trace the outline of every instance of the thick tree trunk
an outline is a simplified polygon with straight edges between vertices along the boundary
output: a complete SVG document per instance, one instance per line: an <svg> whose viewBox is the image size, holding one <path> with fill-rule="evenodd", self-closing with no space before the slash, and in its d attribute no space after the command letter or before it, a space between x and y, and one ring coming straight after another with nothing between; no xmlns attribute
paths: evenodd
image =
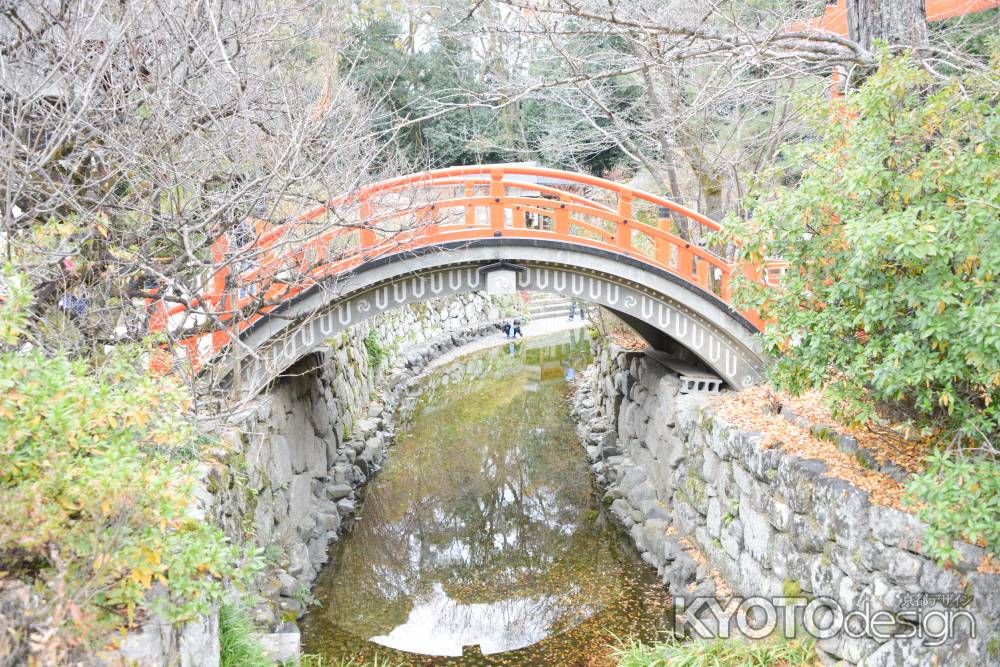
<svg viewBox="0 0 1000 667"><path fill-rule="evenodd" d="M902 45L917 47L926 45L928 40L925 0L846 0L849 37L865 49L871 49L875 41L881 41L891 45Z"/></svg>

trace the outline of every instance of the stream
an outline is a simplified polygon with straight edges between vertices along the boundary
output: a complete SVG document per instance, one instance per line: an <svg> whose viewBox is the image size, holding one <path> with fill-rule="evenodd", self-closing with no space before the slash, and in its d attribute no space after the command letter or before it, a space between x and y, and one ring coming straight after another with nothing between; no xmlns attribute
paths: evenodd
<svg viewBox="0 0 1000 667"><path fill-rule="evenodd" d="M312 593L318 602L301 621L303 650L333 661L386 659L388 665L602 665L615 636L653 640L670 625L669 599L654 570L640 560L624 534L606 517L570 417L568 399L573 377L590 363L589 330L581 329L523 340L463 356L428 373L402 402L397 419L398 433L384 469L368 484L357 518L336 546Z"/></svg>

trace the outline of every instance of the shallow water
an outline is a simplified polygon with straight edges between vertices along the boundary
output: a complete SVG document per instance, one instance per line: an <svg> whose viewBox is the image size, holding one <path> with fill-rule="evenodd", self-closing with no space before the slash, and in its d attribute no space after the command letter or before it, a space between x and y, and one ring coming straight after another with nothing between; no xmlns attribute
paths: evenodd
<svg viewBox="0 0 1000 667"><path fill-rule="evenodd" d="M652 639L669 624L668 600L655 577L605 515L568 413L569 380L590 362L587 330L575 330L475 353L438 368L423 379L399 412L400 429L384 469L368 484L359 519L335 549L313 592L319 603L302 620L304 650L334 660L388 658L391 664L522 665L596 665L615 635Z"/></svg>

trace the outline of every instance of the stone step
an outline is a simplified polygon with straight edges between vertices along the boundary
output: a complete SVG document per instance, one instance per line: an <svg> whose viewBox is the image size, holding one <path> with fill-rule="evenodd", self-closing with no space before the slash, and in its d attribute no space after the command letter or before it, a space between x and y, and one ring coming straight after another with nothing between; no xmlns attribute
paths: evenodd
<svg viewBox="0 0 1000 667"><path fill-rule="evenodd" d="M535 312L530 312L529 315L532 320L561 317L563 319L568 319L568 307L566 308L560 308ZM574 319L579 319L579 313L577 313Z"/></svg>
<svg viewBox="0 0 1000 667"><path fill-rule="evenodd" d="M553 311L562 310L568 313L569 309L569 303L546 303L544 304L533 304L527 308L524 312L532 313Z"/></svg>
<svg viewBox="0 0 1000 667"><path fill-rule="evenodd" d="M560 294L538 293L534 293L530 298L530 303L546 302L551 301L568 301L569 298Z"/></svg>

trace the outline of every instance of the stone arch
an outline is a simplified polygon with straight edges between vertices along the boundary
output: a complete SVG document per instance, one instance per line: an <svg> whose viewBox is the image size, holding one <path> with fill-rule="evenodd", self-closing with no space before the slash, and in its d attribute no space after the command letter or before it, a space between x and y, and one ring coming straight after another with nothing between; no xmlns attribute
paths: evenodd
<svg viewBox="0 0 1000 667"><path fill-rule="evenodd" d="M234 345L228 355L229 368L238 367L240 393L254 395L280 373L340 331L389 310L421 301L485 289L487 276L479 269L502 260L523 267L517 278L517 289L575 296L617 311L662 333L684 346L734 388L740 389L758 382L764 362L755 339L756 330L745 318L715 296L675 275L639 261L597 249L556 241L493 238L436 246L368 261L346 277L339 277L335 287L317 285L275 311L242 334L243 344L256 352L258 359L251 358Z"/></svg>

